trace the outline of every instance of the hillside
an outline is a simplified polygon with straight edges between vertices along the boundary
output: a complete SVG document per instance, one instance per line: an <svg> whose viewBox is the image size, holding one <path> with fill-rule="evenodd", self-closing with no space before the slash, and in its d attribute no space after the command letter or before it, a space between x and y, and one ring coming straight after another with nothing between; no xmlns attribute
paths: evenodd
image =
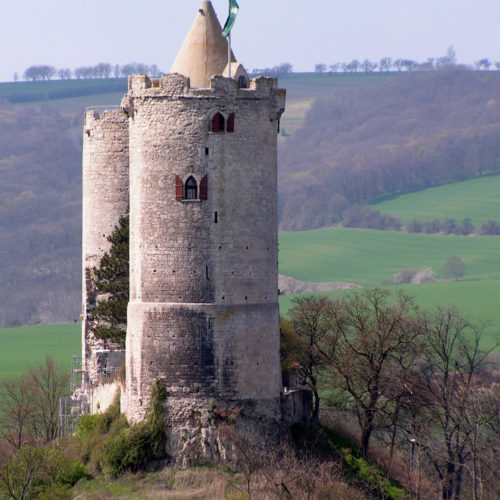
<svg viewBox="0 0 500 500"><path fill-rule="evenodd" d="M500 108L500 78L494 74L471 72L435 72L396 75L375 86L333 88L330 97L317 99L308 113L303 127L289 139L279 154L280 210L281 229L299 230L331 225L339 220L343 210L351 204L371 202L385 196L468 178L500 170L500 123L498 119Z"/></svg>
<svg viewBox="0 0 500 500"><path fill-rule="evenodd" d="M500 126L498 122L500 79L498 75L473 72L433 74L356 74L317 75L295 74L280 82L287 90L287 110L281 123L285 135L280 136L280 198L281 228L294 230L329 225L337 220L341 211L352 202L374 200L386 195L484 173L499 168ZM119 104L122 93L113 86L118 85L125 91L124 79L0 84L0 93L0 327L41 322L73 321L80 314L81 171L81 127L83 110L90 105ZM24 102L16 104L1 101L23 95ZM335 275L334 281L345 280ZM348 276L346 282L357 278Z"/></svg>
<svg viewBox="0 0 500 500"><path fill-rule="evenodd" d="M78 318L80 307L78 292L81 280L80 259L81 225L81 168L80 119L64 117L54 110L36 108L20 108L4 103L0 109L0 326L23 324L30 322L53 322Z"/></svg>
<svg viewBox="0 0 500 500"><path fill-rule="evenodd" d="M438 217L454 219L458 222L466 218L470 218L473 225L479 227L489 220L500 221L500 205L499 201L500 185L500 175L492 175L430 188L401 195L396 195L372 204L370 208L395 217L400 217L405 225L416 219L423 222L430 221Z"/></svg>
<svg viewBox="0 0 500 500"><path fill-rule="evenodd" d="M454 305L474 321L486 322L487 326L483 347L492 349L500 339L500 311L498 307L498 291L500 287L500 267L499 238L489 236L473 237L399 233L400 232L335 227L310 231L281 233L279 238L280 246L280 272L298 279L316 282L347 281L369 287L379 286L392 288L394 274L403 269L411 268L417 271L426 268L431 268L435 273L436 282L416 285L406 285L401 288L414 297L422 307L432 308L439 304L445 306ZM448 281L444 274L444 263L447 258L454 255L460 256L466 265L465 277L459 281ZM285 315L292 304L293 296L280 296L280 312ZM338 296L353 292L347 290L331 291L329 295Z"/></svg>

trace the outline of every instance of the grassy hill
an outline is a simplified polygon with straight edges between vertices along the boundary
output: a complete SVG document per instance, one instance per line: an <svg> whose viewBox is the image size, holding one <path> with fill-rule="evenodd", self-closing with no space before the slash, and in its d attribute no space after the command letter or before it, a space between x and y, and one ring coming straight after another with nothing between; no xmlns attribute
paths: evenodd
<svg viewBox="0 0 500 500"><path fill-rule="evenodd" d="M23 374L29 367L43 362L46 356L51 356L67 369L71 369L72 355L81 355L81 326L76 324L55 325L0 329L0 379L4 378L17 377Z"/></svg>
<svg viewBox="0 0 500 500"><path fill-rule="evenodd" d="M446 218L455 219L457 222L466 218L471 218L474 226L478 227L490 220L500 221L500 204L499 200L500 186L500 175L493 175L431 188L411 193L396 196L371 204L371 208L385 214L396 216L402 218L403 224L407 224L413 220L428 221L438 218L442 219Z"/></svg>
<svg viewBox="0 0 500 500"><path fill-rule="evenodd" d="M280 136L280 217L284 228L299 229L330 225L349 204L349 191L355 191L359 199L369 199L368 187L378 194L401 190L400 179L404 186L442 182L452 159L466 158L468 163L462 164L464 176L474 167L476 174L496 166L498 141L496 101L491 104L490 93L498 94L499 75L453 73L435 75L369 74L294 74L279 83L287 89L287 110L281 123L286 136ZM38 322L49 323L70 321L78 317L80 307L81 183L81 117L85 106L119 104L126 87L126 81L112 79L0 84L0 99L24 95L24 102L18 104L0 103L0 256L0 326ZM380 151L395 150L405 153L408 147L412 155L392 156L391 165L384 165ZM368 272L352 278L342 271L334 280L372 282ZM413 160L424 158L430 151L432 170ZM457 142L440 142L442 137L453 137ZM389 280L392 269L379 271ZM455 109L466 116L463 121ZM479 156L485 161L475 163Z"/></svg>
<svg viewBox="0 0 500 500"><path fill-rule="evenodd" d="M60 80L46 81L24 82L16 82L0 83L0 99L4 99L12 103L38 103L44 101L50 101L75 97L87 96L115 92L126 92L127 84L127 78L122 78L118 79L99 79L77 80Z"/></svg>
<svg viewBox="0 0 500 500"><path fill-rule="evenodd" d="M351 282L366 286L391 286L394 274L404 268L420 269L430 266L436 273L436 279L443 280L443 263L449 256L456 255L463 259L467 267L465 278L458 282L444 281L419 285L407 285L402 287L424 307L429 308L439 305L455 305L474 320L488 322L487 334L483 346L488 348L495 346L495 339L500 337L500 239L496 237L443 236L333 227L319 230L280 234L280 251L279 256L281 273L305 281L340 281ZM281 296L280 301L281 313L286 313L291 305L293 296ZM352 292L347 291L330 292L333 297Z"/></svg>
<svg viewBox="0 0 500 500"><path fill-rule="evenodd" d="M500 238L484 236L480 237L446 236L359 229L347 229L338 226L326 229L300 232L287 232L279 234L280 250L279 256L281 273L305 281L345 281L370 286L391 282L394 274L401 269L408 268L420 269L424 267L432 267L438 280L443 278L443 265L446 259L454 254L460 256L467 265L466 279L480 279L494 276L500 278Z"/></svg>

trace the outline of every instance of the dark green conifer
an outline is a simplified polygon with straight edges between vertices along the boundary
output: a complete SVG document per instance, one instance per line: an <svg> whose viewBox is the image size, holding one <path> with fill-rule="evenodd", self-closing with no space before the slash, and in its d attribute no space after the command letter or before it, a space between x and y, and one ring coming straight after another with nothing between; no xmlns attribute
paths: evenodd
<svg viewBox="0 0 500 500"><path fill-rule="evenodd" d="M118 225L107 240L112 244L109 252L105 253L100 262L100 266L93 269L92 280L96 295L105 295L104 299L100 299L92 315L94 326L91 328L97 338L111 340L120 344L125 345L127 314L127 307L129 299L129 216L128 212L124 216L120 217Z"/></svg>

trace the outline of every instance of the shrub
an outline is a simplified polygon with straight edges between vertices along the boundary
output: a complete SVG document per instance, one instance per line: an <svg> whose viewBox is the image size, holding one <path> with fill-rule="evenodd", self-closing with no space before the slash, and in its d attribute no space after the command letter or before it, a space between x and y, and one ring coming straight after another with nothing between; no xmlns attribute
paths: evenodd
<svg viewBox="0 0 500 500"><path fill-rule="evenodd" d="M424 268L417 272L416 274L411 281L412 284L418 284L429 283L434 282L435 274L435 272L431 269L433 268L427 267L429 268Z"/></svg>
<svg viewBox="0 0 500 500"><path fill-rule="evenodd" d="M76 426L76 434L79 439L82 440L88 436L95 428L98 422L100 415L98 414L83 414L79 420Z"/></svg>
<svg viewBox="0 0 500 500"><path fill-rule="evenodd" d="M411 282L415 275L415 271L413 269L409 268L408 269L404 269L398 272L394 275L394 284L398 285L411 283Z"/></svg>
<svg viewBox="0 0 500 500"><path fill-rule="evenodd" d="M81 479L89 477L86 469L79 461L71 460L56 449L46 448L37 448L29 446L24 446L2 466L0 474L0 498L44 498L48 499L67 498L67 490Z"/></svg>
<svg viewBox="0 0 500 500"><path fill-rule="evenodd" d="M423 223L417 220L413 220L412 222L408 224L407 229L409 232L414 233L421 233L423 229Z"/></svg>
<svg viewBox="0 0 500 500"><path fill-rule="evenodd" d="M145 421L130 427L125 416L120 414L119 395L117 395L114 403L105 413L89 417L83 420L76 430L82 436L83 448L82 456L89 465L92 471L96 473L104 473L113 477L118 477L128 471L135 472L144 467L149 461L163 457L165 446L164 419L166 395L166 390L158 379L153 386L150 405Z"/></svg>

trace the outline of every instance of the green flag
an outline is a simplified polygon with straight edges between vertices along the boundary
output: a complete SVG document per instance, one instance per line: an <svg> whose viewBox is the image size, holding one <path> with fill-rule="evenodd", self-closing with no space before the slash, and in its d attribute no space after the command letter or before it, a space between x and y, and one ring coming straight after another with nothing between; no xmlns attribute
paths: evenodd
<svg viewBox="0 0 500 500"><path fill-rule="evenodd" d="M224 37L228 37L232 29L236 19L237 14L239 10L239 6L236 0L229 0L229 15L226 22L222 33Z"/></svg>

